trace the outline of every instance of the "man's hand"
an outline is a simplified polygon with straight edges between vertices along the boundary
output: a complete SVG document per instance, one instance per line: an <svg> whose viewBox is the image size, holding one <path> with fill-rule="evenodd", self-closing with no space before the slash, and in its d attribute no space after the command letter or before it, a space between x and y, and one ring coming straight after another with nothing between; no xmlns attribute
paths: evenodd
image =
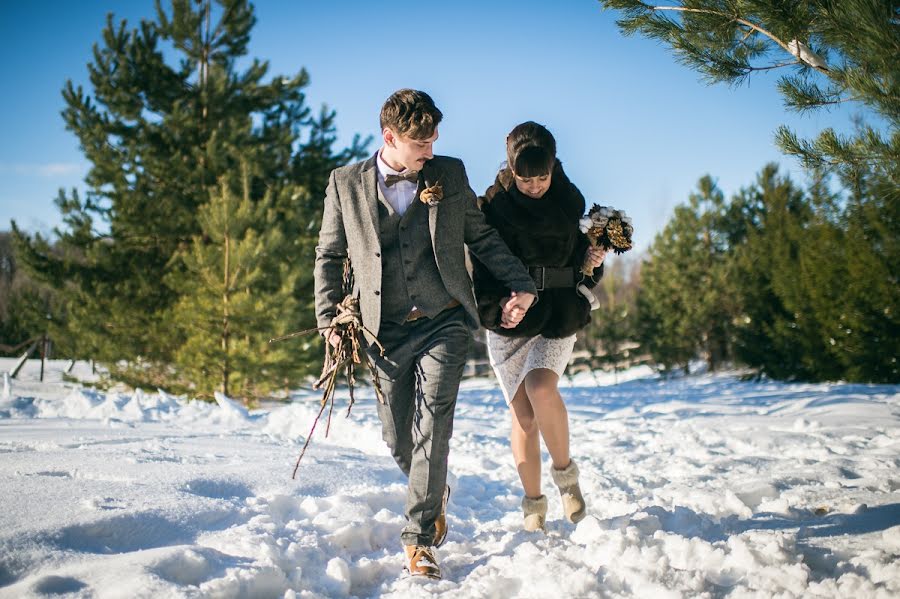
<svg viewBox="0 0 900 599"><path fill-rule="evenodd" d="M336 349L340 345L341 337L334 328L330 328L325 331L324 336L328 343L329 343Z"/></svg>
<svg viewBox="0 0 900 599"><path fill-rule="evenodd" d="M504 298L501 302L502 307L501 322L501 327L509 329L514 328L521 322L530 307L534 302L535 296L527 292L512 292L509 298Z"/></svg>

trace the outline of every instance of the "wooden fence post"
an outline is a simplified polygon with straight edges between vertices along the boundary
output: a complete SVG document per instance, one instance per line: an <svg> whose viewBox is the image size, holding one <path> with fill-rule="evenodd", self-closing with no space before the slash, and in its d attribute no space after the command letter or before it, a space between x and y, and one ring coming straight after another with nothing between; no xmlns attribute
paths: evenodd
<svg viewBox="0 0 900 599"><path fill-rule="evenodd" d="M13 368L10 372L11 377L15 378L19 372L26 362L28 357L35 349L40 340L35 340L28 348L20 358Z"/></svg>
<svg viewBox="0 0 900 599"><path fill-rule="evenodd" d="M40 354L41 360L40 375L39 379L43 383L45 366L45 361L47 349L47 336L48 335L44 334L41 339L41 345Z"/></svg>

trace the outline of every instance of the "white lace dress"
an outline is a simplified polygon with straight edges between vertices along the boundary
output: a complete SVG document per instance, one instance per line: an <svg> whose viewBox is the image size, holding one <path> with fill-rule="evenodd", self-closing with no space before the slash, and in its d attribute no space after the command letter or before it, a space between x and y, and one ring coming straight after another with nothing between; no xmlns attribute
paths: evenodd
<svg viewBox="0 0 900 599"><path fill-rule="evenodd" d="M564 338L552 339L539 335L532 337L506 337L487 330L487 345L490 362L499 382L507 404L511 403L519 386L529 371L539 368L550 369L561 377L571 357L576 338L575 334Z"/></svg>

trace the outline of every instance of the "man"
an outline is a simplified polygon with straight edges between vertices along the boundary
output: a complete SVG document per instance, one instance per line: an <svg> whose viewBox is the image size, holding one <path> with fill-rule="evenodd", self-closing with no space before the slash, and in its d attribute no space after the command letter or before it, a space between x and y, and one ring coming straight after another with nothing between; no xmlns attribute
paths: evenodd
<svg viewBox="0 0 900 599"><path fill-rule="evenodd" d="M426 92L404 89L390 95L381 110L382 148L369 160L335 169L330 175L315 262L315 300L318 325L327 328L342 297L343 262L349 256L354 275L353 293L358 296L363 324L385 346L385 356L376 360L386 404L377 406L385 441L409 482L406 506L407 524L400 535L406 553L406 568L411 575L441 578L434 550L446 538L447 460L457 394L472 331L479 325L471 281L465 265L464 244L499 280L507 283L512 295L503 307L515 327L535 298L536 286L519 260L512 255L495 230L487 225L479 209L460 160L432 154L442 115ZM338 336L332 329L324 334L335 345ZM428 204L420 200L430 195L441 198Z"/></svg>

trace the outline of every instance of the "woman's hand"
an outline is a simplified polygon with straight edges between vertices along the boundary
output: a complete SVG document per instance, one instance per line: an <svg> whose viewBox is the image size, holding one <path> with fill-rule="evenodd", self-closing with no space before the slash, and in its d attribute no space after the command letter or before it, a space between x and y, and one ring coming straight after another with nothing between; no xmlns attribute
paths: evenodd
<svg viewBox="0 0 900 599"><path fill-rule="evenodd" d="M600 266L604 261L607 249L601 246L595 246L591 247L588 247L585 253L584 260L584 264L592 269Z"/></svg>

